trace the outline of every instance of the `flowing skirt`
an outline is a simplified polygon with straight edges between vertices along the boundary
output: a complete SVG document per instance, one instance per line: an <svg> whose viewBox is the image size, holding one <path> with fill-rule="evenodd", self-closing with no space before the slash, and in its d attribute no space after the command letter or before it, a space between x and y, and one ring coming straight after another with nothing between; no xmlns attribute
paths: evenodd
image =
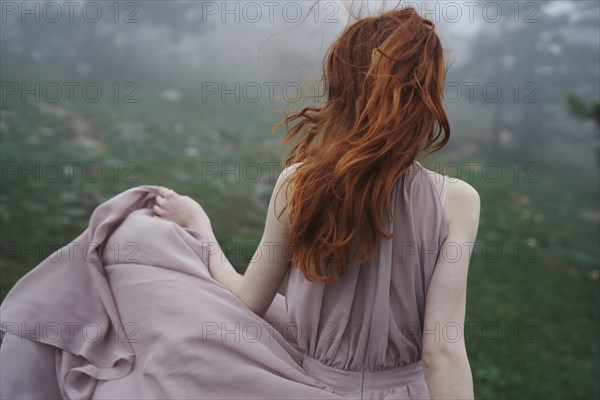
<svg viewBox="0 0 600 400"><path fill-rule="evenodd" d="M294 339L295 327L287 321L285 297L278 293L263 319L254 313L234 295L210 276L207 266L207 248L204 238L198 232L152 217L152 201L156 194L157 186L141 186L122 193L103 203L94 211L88 229L62 250L61 255L54 254L31 271L16 284L2 304L0 312L4 339L0 351L0 393L2 398L139 399L337 399L345 398L394 399L429 398L420 363L377 373L336 370L304 355ZM65 256L68 247L80 249L72 252Z"/></svg>

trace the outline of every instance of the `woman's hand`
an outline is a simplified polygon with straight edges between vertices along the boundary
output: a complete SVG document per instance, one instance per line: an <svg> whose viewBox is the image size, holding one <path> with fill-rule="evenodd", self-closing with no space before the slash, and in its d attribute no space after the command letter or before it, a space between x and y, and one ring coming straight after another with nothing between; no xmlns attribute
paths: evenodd
<svg viewBox="0 0 600 400"><path fill-rule="evenodd" d="M209 217L201 206L194 200L188 196L179 195L171 189L159 188L153 209L155 217L174 222L186 228L194 229L204 233L212 233L212 229Z"/></svg>

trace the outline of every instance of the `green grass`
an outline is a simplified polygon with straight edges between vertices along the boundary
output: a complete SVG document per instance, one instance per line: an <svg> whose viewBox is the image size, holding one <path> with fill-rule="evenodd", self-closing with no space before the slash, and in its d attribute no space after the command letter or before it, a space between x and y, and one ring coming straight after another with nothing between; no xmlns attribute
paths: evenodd
<svg viewBox="0 0 600 400"><path fill-rule="evenodd" d="M482 207L478 237L469 272L466 338L477 398L542 399L585 399L598 398L599 356L599 256L598 191L587 177L579 182L566 172L545 164L539 164L537 172L526 179L523 174L517 175L514 171L524 169L525 163L519 163L516 169L514 162L495 159L482 152L457 159L441 157L438 161L441 167L451 160L465 167L469 162L496 163L502 167L503 177L495 182L494 175L475 172L469 180L464 167L462 178L470 182L480 193Z"/></svg>
<svg viewBox="0 0 600 400"><path fill-rule="evenodd" d="M150 101L135 105L95 104L56 104L62 111L43 111L38 104L3 103L1 156L3 163L34 163L97 162L104 174L97 182L87 182L77 168L73 182L3 176L0 209L2 246L0 296L4 297L12 285L53 250L71 241L86 227L90 214L99 203L128 188L144 184L164 185L196 198L211 216L216 233L224 248L235 249L236 242L248 246L243 254L229 256L240 272L252 256L252 246L260 240L269 197L275 182L264 174L258 183L206 175L201 162L278 162L284 149L280 144L284 132L272 138L271 129L278 116L261 114L259 107L213 104L203 104L199 107L183 104L173 105ZM476 171L472 177L462 176L480 192L482 204L481 221L469 275L467 321L470 335L467 343L477 398L580 399L598 398L599 356L598 340L599 280L599 236L597 184L592 179L582 180L550 163L540 164L532 182L527 182L524 162L518 165L518 179L510 160L500 160L480 150L469 154L442 152L425 163L427 168L435 160L441 163L498 162L504 175L496 182ZM86 135L98 142L86 147ZM39 250L23 254L22 249L34 249L37 244ZM503 253L494 257L493 249L501 249ZM75 128L74 120L86 121ZM188 153L190 147L198 154Z"/></svg>

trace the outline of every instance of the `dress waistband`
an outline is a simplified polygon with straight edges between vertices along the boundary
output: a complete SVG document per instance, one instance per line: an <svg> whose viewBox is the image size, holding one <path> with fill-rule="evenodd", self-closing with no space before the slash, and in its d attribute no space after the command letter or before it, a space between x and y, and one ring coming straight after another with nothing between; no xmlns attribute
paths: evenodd
<svg viewBox="0 0 600 400"><path fill-rule="evenodd" d="M402 386L411 382L419 378L424 374L421 361L416 362L399 367L388 369L375 371L365 370L356 371L344 370L325 365L320 361L305 354L303 356L303 368L308 374L326 385L336 388L348 390L375 389L383 389Z"/></svg>

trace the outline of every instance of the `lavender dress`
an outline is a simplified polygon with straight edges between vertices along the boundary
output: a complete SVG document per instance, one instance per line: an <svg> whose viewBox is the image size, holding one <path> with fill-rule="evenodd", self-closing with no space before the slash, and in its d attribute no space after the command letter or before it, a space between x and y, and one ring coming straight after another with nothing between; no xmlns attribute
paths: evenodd
<svg viewBox="0 0 600 400"><path fill-rule="evenodd" d="M346 274L332 285L308 282L296 268L289 271L286 297L278 294L263 319L211 277L207 268L208 250L204 237L196 231L151 217L158 186L146 185L127 190L99 205L91 216L89 227L68 245L58 250L18 281L0 306L0 326L4 334L0 351L0 397L4 399L37 398L102 399L249 399L424 399L429 397L420 359L426 293L440 248L448 233L443 210L444 184L440 198L422 166L416 162L392 190L393 221L386 227L394 233L394 239L380 241L372 262L350 265Z"/></svg>

